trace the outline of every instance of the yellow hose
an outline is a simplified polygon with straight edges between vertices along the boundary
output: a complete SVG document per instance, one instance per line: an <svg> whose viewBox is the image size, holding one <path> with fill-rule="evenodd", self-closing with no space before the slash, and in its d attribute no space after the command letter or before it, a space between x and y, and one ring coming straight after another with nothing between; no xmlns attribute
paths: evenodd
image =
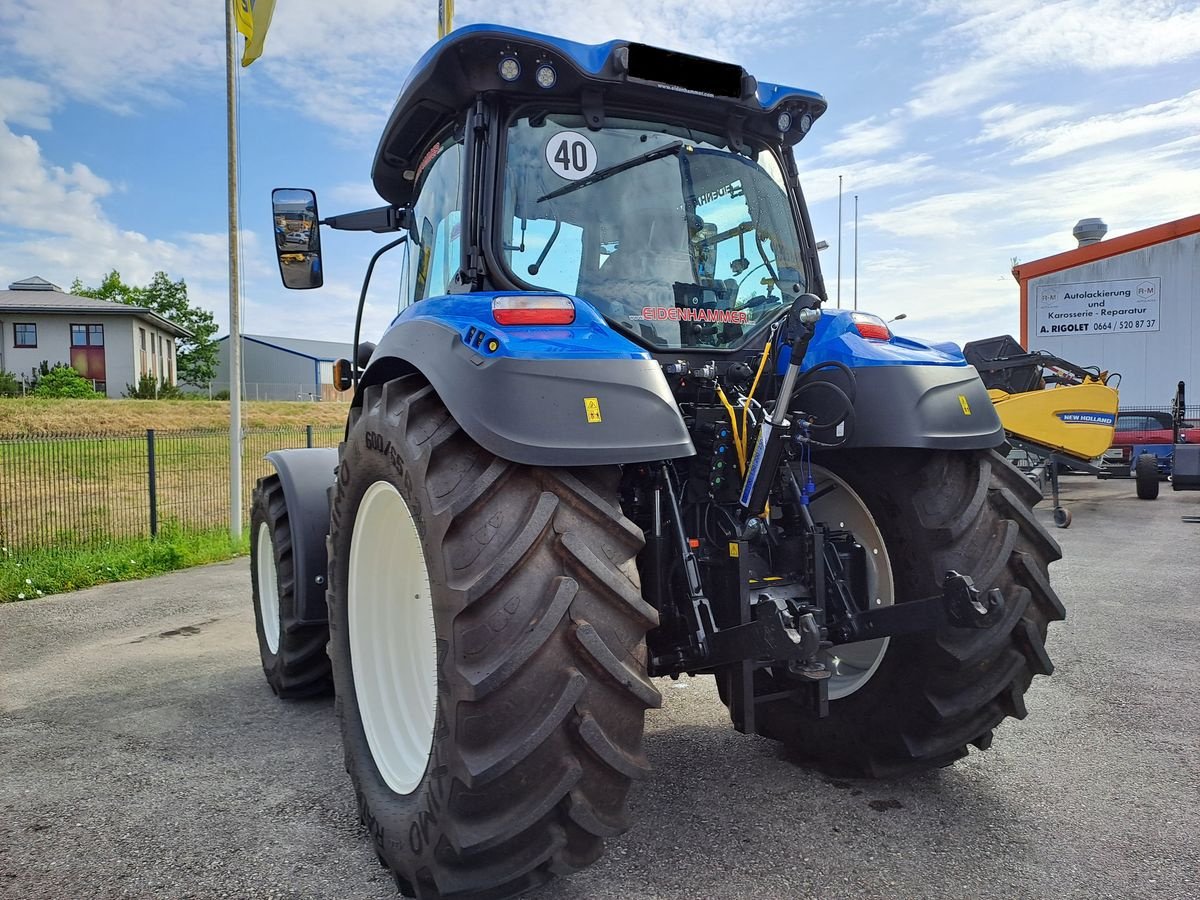
<svg viewBox="0 0 1200 900"><path fill-rule="evenodd" d="M765 345L759 366L742 410L742 418L741 439L743 443L740 452L744 467L744 460L748 452L748 421L748 411L771 350L772 345L769 340ZM737 438L737 430L735 425L735 441Z"/></svg>
<svg viewBox="0 0 1200 900"><path fill-rule="evenodd" d="M736 413L732 405L718 384L717 389L717 396L719 400L725 408L730 418L733 435L733 441L739 464L739 473L744 475L745 471L745 452L739 434Z"/></svg>

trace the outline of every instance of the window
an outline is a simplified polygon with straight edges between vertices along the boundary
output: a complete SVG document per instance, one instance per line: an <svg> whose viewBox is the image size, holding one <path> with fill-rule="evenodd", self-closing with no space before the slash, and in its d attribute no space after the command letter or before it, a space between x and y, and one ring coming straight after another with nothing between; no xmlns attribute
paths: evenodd
<svg viewBox="0 0 1200 900"><path fill-rule="evenodd" d="M37 348L37 326L33 323L14 323L14 347L19 348Z"/></svg>
<svg viewBox="0 0 1200 900"><path fill-rule="evenodd" d="M159 371L158 375L160 380L165 378L166 363L163 336L159 335L158 339L159 347Z"/></svg>
<svg viewBox="0 0 1200 900"><path fill-rule="evenodd" d="M413 248L413 264L407 267L409 284L403 290L403 295L413 301L447 293L461 265L461 177L463 162L462 144L454 143L434 150L439 153L423 174L423 179L418 187L413 213L417 238Z"/></svg>
<svg viewBox="0 0 1200 900"><path fill-rule="evenodd" d="M147 359L147 348L146 331L143 327L139 329L140 337L140 361L139 374L142 375L148 374Z"/></svg>
<svg viewBox="0 0 1200 900"><path fill-rule="evenodd" d="M777 316L808 286L806 253L779 163L767 148L730 150L724 137L695 133L672 126L609 117L602 132L589 132L579 115L555 114L518 118L509 126L504 169L503 228L497 230L498 254L518 285L576 295L594 304L601 313L652 346L731 349Z"/></svg>
<svg viewBox="0 0 1200 900"><path fill-rule="evenodd" d="M71 347L104 347L104 335L103 324L73 324L70 326L71 332Z"/></svg>

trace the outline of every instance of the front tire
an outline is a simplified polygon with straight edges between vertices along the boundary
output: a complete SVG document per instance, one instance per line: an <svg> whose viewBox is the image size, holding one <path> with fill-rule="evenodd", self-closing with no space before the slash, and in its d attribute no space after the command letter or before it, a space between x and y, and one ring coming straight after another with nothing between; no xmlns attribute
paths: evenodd
<svg viewBox="0 0 1200 900"><path fill-rule="evenodd" d="M620 512L616 467L580 469L531 468L497 459L463 433L427 382L414 375L365 388L362 406L343 447L333 494L329 554L330 644L346 764L379 859L394 872L401 892L418 897L509 897L589 864L601 855L604 839L628 828L626 799L631 782L649 769L642 750L643 710L661 703L646 674L645 630L657 624L657 612L642 600L634 558L644 542L640 531Z"/></svg>
<svg viewBox="0 0 1200 900"><path fill-rule="evenodd" d="M1160 481L1157 459L1153 454L1140 454L1137 459L1135 465L1136 494L1139 499L1148 500L1156 499L1159 495Z"/></svg>
<svg viewBox="0 0 1200 900"><path fill-rule="evenodd" d="M844 452L823 463L850 485L869 509L884 539L897 604L940 593L943 574L951 569L971 575L982 593L998 586L1006 599L1005 618L991 628L979 630L944 627L936 632L892 637L870 678L842 699L831 700L828 718L815 719L797 702L783 698L758 707L758 731L785 743L796 759L834 774L885 777L946 765L966 755L969 743L985 750L991 743L993 729L1006 717L1025 718L1024 695L1035 674L1049 675L1054 669L1044 647L1048 622L1065 618L1065 610L1048 582L1047 565L1061 556L1058 546L1030 509L1041 497L1028 480L996 453L898 450Z"/></svg>
<svg viewBox="0 0 1200 900"><path fill-rule="evenodd" d="M291 525L284 492L278 476L272 475L259 480L253 495L251 511L251 550L252 594L261 661L268 684L280 699L299 699L330 694L333 686L330 665L326 652L328 629L324 624L311 625L301 624L296 613Z"/></svg>

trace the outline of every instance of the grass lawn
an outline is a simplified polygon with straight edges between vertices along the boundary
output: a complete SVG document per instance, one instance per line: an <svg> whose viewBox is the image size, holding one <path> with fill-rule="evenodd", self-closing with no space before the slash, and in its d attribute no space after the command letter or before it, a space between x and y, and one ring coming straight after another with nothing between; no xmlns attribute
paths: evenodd
<svg viewBox="0 0 1200 900"><path fill-rule="evenodd" d="M0 436L52 435L66 433L115 434L142 431L149 428L165 431L229 428L229 402L200 400L49 400L0 398ZM341 402L242 402L243 427L252 429L312 425L316 427L344 426L350 404Z"/></svg>
<svg viewBox="0 0 1200 900"><path fill-rule="evenodd" d="M184 533L173 527L163 529L157 539L125 539L91 547L71 547L35 550L14 556L9 548L0 548L0 603L44 596L110 582L133 580L188 567L226 560L249 552L249 535L244 532L240 546L233 546L227 529L215 529L202 532Z"/></svg>
<svg viewBox="0 0 1200 900"><path fill-rule="evenodd" d="M134 401L0 400L0 601L43 595L105 582L130 579L228 558L246 548L230 548L228 539L229 485L228 401ZM245 402L242 450L242 515L248 521L251 493L257 479L273 471L263 457L271 450L306 447L305 425L311 425L313 447L335 447L341 439L349 404L342 403ZM155 508L159 526L158 539L150 540L150 464L146 431L155 428Z"/></svg>

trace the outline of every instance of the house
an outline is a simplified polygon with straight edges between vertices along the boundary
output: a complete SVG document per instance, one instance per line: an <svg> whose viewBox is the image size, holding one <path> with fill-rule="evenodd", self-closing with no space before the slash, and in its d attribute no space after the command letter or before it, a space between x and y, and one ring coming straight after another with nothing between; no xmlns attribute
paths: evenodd
<svg viewBox="0 0 1200 900"><path fill-rule="evenodd" d="M1020 286L1022 344L1030 350L1045 350L1078 364L1121 374L1119 388L1122 407L1166 407L1174 397L1178 381L1185 381L1194 394L1200 380L1200 254L1200 215L1194 215L1104 240L1108 228L1100 219L1082 219L1073 231L1079 246L1055 255L1019 264L1012 271Z"/></svg>
<svg viewBox="0 0 1200 900"><path fill-rule="evenodd" d="M149 309L98 299L71 295L45 279L36 276L12 283L0 296L0 370L25 378L43 362L70 365L91 381L97 392L119 398L128 385L136 385L142 375L151 374L172 384L176 383L176 341L192 334Z"/></svg>
<svg viewBox="0 0 1200 900"><path fill-rule="evenodd" d="M333 364L337 359L352 357L352 344L295 338L243 334L241 358L242 364L243 397L250 400L350 400L350 392L338 392L333 385ZM229 386L229 335L217 339L218 359L217 374L212 386L213 391L227 390Z"/></svg>

